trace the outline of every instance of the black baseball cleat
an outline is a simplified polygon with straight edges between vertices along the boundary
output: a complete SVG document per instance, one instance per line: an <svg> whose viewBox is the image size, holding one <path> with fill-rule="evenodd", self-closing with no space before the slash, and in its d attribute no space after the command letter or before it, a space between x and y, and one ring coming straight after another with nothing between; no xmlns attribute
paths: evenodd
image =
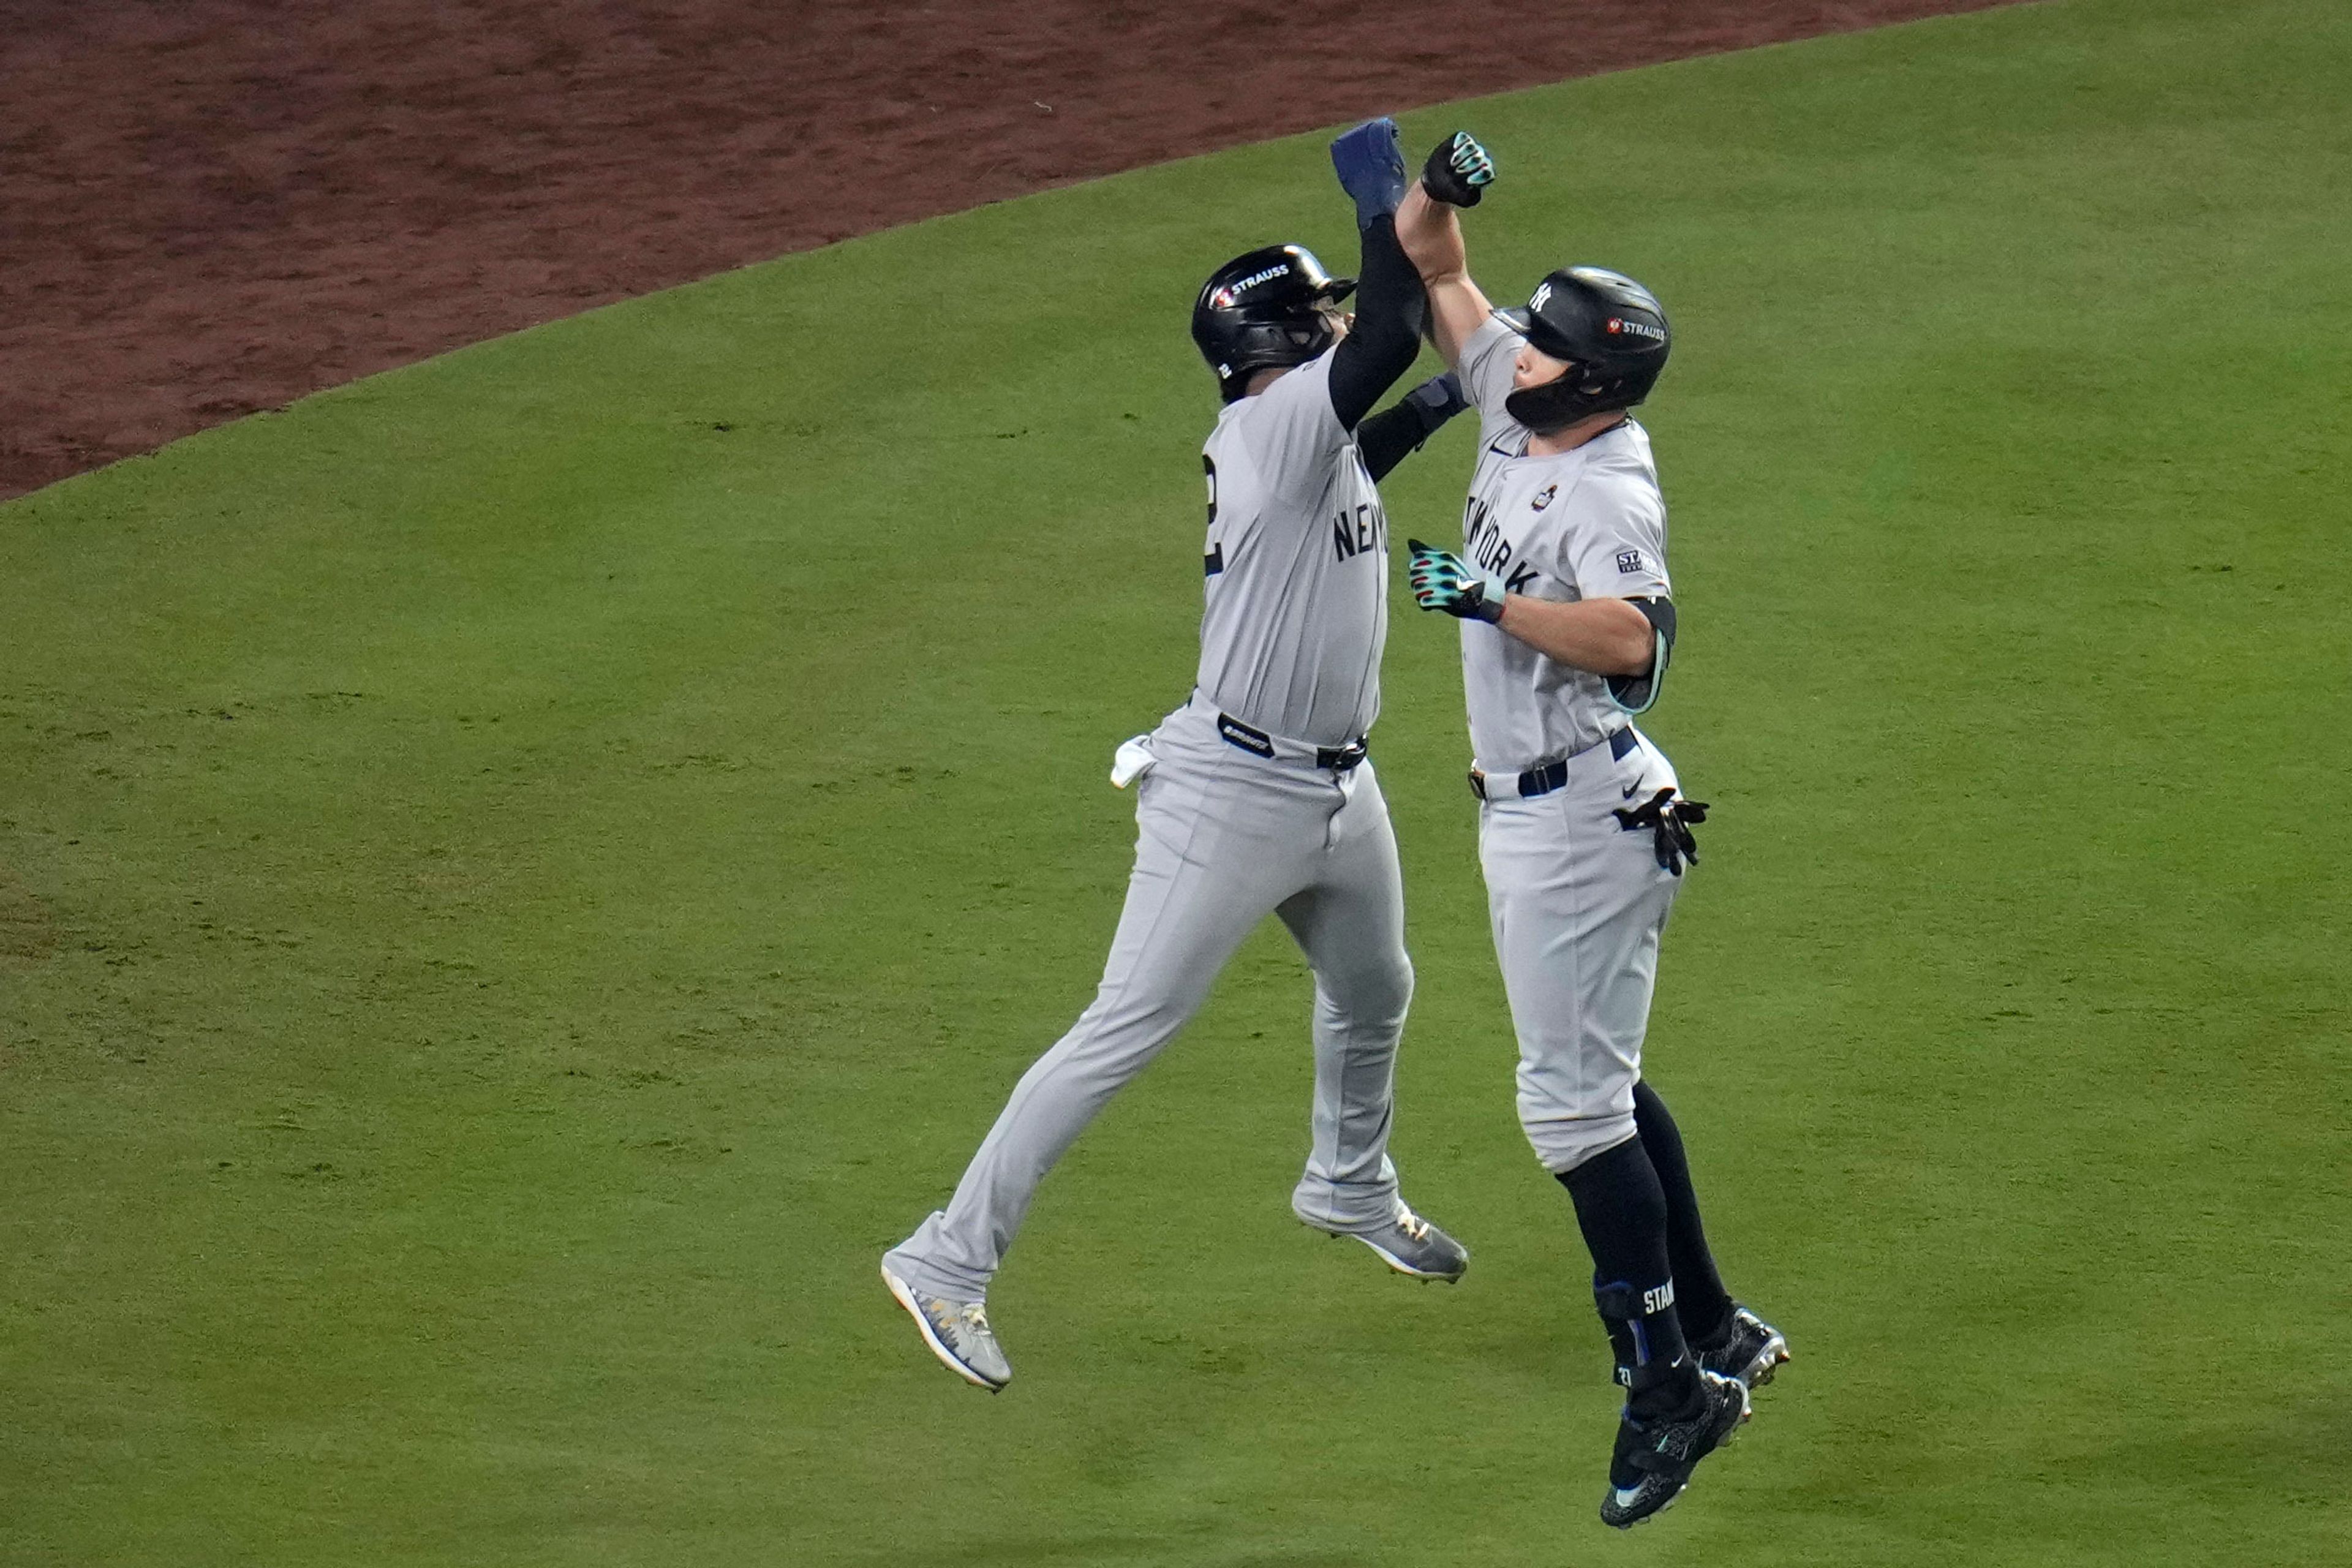
<svg viewBox="0 0 2352 1568"><path fill-rule="evenodd" d="M1611 1485L1601 1504L1601 1521L1614 1528L1627 1529L1671 1505L1679 1496L1699 1461L1731 1438L1750 1413L1748 1387L1738 1380L1701 1370L1698 1396L1693 1407L1684 1415L1637 1420L1628 1409L1622 1412L1612 1463ZM1632 1485L1617 1485L1619 1478L1633 1476Z"/></svg>
<svg viewBox="0 0 2352 1568"><path fill-rule="evenodd" d="M1702 1370L1738 1380L1752 1391L1770 1382L1779 1366L1791 1359L1786 1336L1738 1301L1733 1302L1730 1321L1721 1342L1712 1347L1692 1344Z"/></svg>

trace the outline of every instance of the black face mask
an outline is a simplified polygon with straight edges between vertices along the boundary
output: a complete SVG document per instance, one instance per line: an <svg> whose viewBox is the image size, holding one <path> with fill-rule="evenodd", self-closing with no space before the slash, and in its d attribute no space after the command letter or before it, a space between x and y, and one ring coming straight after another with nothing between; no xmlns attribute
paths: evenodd
<svg viewBox="0 0 2352 1568"><path fill-rule="evenodd" d="M1538 386L1516 390L1506 398L1506 410L1511 417L1538 435L1549 435L1591 415L1628 405L1622 393L1612 398L1613 383L1595 382L1585 376L1580 366L1572 365L1557 379Z"/></svg>
<svg viewBox="0 0 2352 1568"><path fill-rule="evenodd" d="M1643 402L1661 367L1655 363L1637 366L1588 360L1571 361L1559 377L1538 386L1513 391L1506 399L1506 408L1510 416L1538 435L1549 435L1593 415L1627 409Z"/></svg>

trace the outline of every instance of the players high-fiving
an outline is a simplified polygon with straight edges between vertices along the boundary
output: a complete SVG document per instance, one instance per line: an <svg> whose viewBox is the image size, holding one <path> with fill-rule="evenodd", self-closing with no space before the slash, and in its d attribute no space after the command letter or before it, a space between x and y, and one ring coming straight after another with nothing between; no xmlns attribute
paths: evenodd
<svg viewBox="0 0 2352 1568"><path fill-rule="evenodd" d="M1398 244L1394 215L1407 184L1392 121L1360 125L1332 144L1333 165L1357 208L1362 281L1332 277L1303 246L1280 245L1245 252L1214 271L1195 299L1191 328L1223 404L1202 453L1210 488L1199 661L1192 693L1151 732L1120 747L1113 782L1137 784L1138 847L1124 909L1093 1005L1021 1079L947 1205L883 1258L883 1278L940 1360L974 1384L998 1390L1012 1374L982 1303L1040 1181L1097 1112L1178 1034L1244 938L1268 914L1278 914L1311 964L1316 983L1311 1148L1290 1205L1307 1226L1362 1240L1394 1270L1426 1279L1458 1280L1468 1253L1404 1203L1389 1154L1393 1063L1412 990L1396 843L1366 740L1379 710L1379 669L1387 627L1389 534L1376 481L1463 405L1452 379L1440 376L1378 416L1369 411L1417 358L1426 304L1418 274ZM1220 1239L1206 1234L1188 1241L1214 1268ZM1191 1184L1190 1172L1163 1172L1162 1198Z"/></svg>
<svg viewBox="0 0 2352 1568"><path fill-rule="evenodd" d="M1391 539L1376 481L1465 405L1478 410L1481 435L1458 550L1412 542L1408 579L1418 604L1459 618L1480 838L1496 948L1518 1038L1517 1111L1538 1159L1565 1186L1594 1265L1595 1299L1626 1388L1601 1516L1628 1526L1674 1501L1698 1463L1748 1418L1750 1394L1788 1357L1784 1337L1727 1294L1709 1254L1678 1131L1641 1067L1659 944L1706 809L1683 796L1672 763L1631 721L1658 700L1677 634L1663 500L1647 436L1631 416L1667 363L1672 331L1658 299L1623 274L1585 266L1551 272L1522 309L1496 311L1469 274L1458 209L1477 205L1496 177L1493 159L1466 132L1445 138L1409 183L1392 121L1359 125L1330 146L1361 232L1361 280L1336 277L1295 243L1246 251L1215 270L1194 300L1191 329L1223 403L1202 452L1209 489L1199 661L1192 693L1151 731L1119 747L1112 782L1137 785L1138 847L1124 909L1093 1004L1021 1079L947 1205L883 1258L883 1278L940 1360L974 1384L998 1390L1012 1375L982 1303L1038 1184L1096 1114L1178 1034L1245 935L1270 913L1281 917L1315 972L1313 1140L1290 1205L1308 1226L1361 1239L1398 1272L1451 1282L1466 1270L1467 1251L1405 1205L1389 1153L1394 1059L1412 990L1396 842L1366 741L1378 712ZM1376 416L1370 410L1414 362L1424 325L1450 368Z"/></svg>

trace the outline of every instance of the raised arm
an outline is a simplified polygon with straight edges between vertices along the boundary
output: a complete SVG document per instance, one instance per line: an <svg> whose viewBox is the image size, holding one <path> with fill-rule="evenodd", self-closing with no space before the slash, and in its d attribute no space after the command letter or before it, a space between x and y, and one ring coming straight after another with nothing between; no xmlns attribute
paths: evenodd
<svg viewBox="0 0 2352 1568"><path fill-rule="evenodd" d="M1354 325L1334 349L1329 384L1334 414L1343 426L1354 430L1380 398L1409 370L1419 354L1425 311L1423 291L1413 268L1398 247L1391 217L1383 216L1362 231L1360 277Z"/></svg>
<svg viewBox="0 0 2352 1568"><path fill-rule="evenodd" d="M1423 383L1390 408L1364 419L1356 429L1359 448L1369 474L1377 483L1407 457L1420 448L1437 429L1468 406L1456 376L1449 371Z"/></svg>
<svg viewBox="0 0 2352 1568"><path fill-rule="evenodd" d="M1334 413L1342 426L1353 431L1379 399L1410 368L1419 353L1426 305L1416 269L1401 250L1394 228L1394 212L1405 191L1405 165L1398 148L1396 122L1382 117L1357 127L1332 142L1331 155L1340 184L1356 203L1360 238L1360 281L1354 326L1334 349L1328 383Z"/></svg>
<svg viewBox="0 0 2352 1568"><path fill-rule="evenodd" d="M1433 150L1418 182L1405 194L1396 214L1396 232L1400 245L1420 276L1427 294L1429 331L1449 368L1457 368L1463 344L1491 314L1491 304L1469 276L1457 208L1475 205L1494 176L1492 163L1483 147L1466 132L1456 132Z"/></svg>

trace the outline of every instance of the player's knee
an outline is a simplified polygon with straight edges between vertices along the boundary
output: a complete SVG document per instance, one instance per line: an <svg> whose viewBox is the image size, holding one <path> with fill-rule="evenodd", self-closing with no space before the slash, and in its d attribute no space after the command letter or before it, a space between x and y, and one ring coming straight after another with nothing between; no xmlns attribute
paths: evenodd
<svg viewBox="0 0 2352 1568"><path fill-rule="evenodd" d="M1350 978L1346 997L1339 999L1340 1009L1359 1026L1378 1029L1401 1027L1409 1008L1414 987L1414 972L1409 959L1401 951L1389 962L1369 966Z"/></svg>
<svg viewBox="0 0 2352 1568"><path fill-rule="evenodd" d="M1638 1136L1638 1129L1632 1110L1610 1110L1588 1117L1533 1119L1523 1120L1523 1130L1539 1163L1555 1176L1564 1176L1597 1156Z"/></svg>

